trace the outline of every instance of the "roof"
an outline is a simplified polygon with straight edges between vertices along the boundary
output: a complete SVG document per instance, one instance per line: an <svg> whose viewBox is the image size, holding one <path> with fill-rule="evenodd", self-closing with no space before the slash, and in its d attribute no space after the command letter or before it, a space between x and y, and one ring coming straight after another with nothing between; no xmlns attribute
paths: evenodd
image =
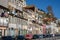
<svg viewBox="0 0 60 40"><path fill-rule="evenodd" d="M5 9L9 11L9 9L1 5L0 4L0 8Z"/></svg>
<svg viewBox="0 0 60 40"><path fill-rule="evenodd" d="M26 9L30 9L34 11L35 10L35 6L31 5L33 6L28 6L22 8Z"/></svg>

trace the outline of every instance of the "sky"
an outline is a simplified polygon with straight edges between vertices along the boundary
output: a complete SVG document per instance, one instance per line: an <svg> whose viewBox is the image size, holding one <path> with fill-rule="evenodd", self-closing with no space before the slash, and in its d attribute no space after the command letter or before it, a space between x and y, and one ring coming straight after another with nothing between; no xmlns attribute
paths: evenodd
<svg viewBox="0 0 60 40"><path fill-rule="evenodd" d="M42 9L47 12L47 8L46 10L47 6L50 6L48 5L52 6L53 12L56 18L57 17L59 20L60 18L60 0L26 0L28 6L29 5L33 5L40 9Z"/></svg>

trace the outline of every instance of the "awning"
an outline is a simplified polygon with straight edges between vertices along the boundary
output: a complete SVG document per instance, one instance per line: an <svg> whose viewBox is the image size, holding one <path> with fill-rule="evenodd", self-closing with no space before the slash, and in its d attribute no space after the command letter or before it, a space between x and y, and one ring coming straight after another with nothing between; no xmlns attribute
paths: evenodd
<svg viewBox="0 0 60 40"><path fill-rule="evenodd" d="M0 29L8 29L5 27L1 27L0 25Z"/></svg>
<svg viewBox="0 0 60 40"><path fill-rule="evenodd" d="M35 7L33 5L31 6L22 7L25 9L30 9L34 11L35 9Z"/></svg>

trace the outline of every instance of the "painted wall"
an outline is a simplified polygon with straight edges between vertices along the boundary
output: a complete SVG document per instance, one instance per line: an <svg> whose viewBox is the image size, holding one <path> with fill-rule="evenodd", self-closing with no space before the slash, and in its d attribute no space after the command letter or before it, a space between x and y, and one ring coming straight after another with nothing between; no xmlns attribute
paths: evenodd
<svg viewBox="0 0 60 40"><path fill-rule="evenodd" d="M0 0L0 5L5 6L3 7L8 7L8 0Z"/></svg>

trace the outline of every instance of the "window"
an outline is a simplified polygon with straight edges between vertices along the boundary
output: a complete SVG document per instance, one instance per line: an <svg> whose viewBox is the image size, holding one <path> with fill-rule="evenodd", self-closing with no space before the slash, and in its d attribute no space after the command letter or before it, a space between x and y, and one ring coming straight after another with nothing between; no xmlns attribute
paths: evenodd
<svg viewBox="0 0 60 40"><path fill-rule="evenodd" d="M3 19L0 19L0 24L2 27L3 23Z"/></svg>
<svg viewBox="0 0 60 40"><path fill-rule="evenodd" d="M24 20L22 21L23 25L27 25L27 21Z"/></svg>
<svg viewBox="0 0 60 40"><path fill-rule="evenodd" d="M15 17L10 16L9 20L10 18L10 23L16 23L17 18Z"/></svg>
<svg viewBox="0 0 60 40"><path fill-rule="evenodd" d="M28 18L27 13L25 11L23 14L24 18Z"/></svg>
<svg viewBox="0 0 60 40"><path fill-rule="evenodd" d="M36 12L35 16L37 20L38 18L38 14Z"/></svg>
<svg viewBox="0 0 60 40"><path fill-rule="evenodd" d="M27 21L23 20L22 21L22 29L27 29L28 23L27 25Z"/></svg>
<svg viewBox="0 0 60 40"><path fill-rule="evenodd" d="M17 24L20 24L20 18L17 18Z"/></svg>
<svg viewBox="0 0 60 40"><path fill-rule="evenodd" d="M18 11L17 14L18 17L23 17L23 13Z"/></svg>
<svg viewBox="0 0 60 40"><path fill-rule="evenodd" d="M2 30L0 28L0 39L2 36Z"/></svg>
<svg viewBox="0 0 60 40"><path fill-rule="evenodd" d="M7 28L7 36L15 36L15 30L13 28L9 28L8 30Z"/></svg>
<svg viewBox="0 0 60 40"><path fill-rule="evenodd" d="M6 18L0 18L0 26L7 26L8 22L8 19Z"/></svg>
<svg viewBox="0 0 60 40"><path fill-rule="evenodd" d="M27 34L27 30L23 30L23 35Z"/></svg>
<svg viewBox="0 0 60 40"><path fill-rule="evenodd" d="M8 18L4 18L3 21L4 21L3 24L4 26L8 26L8 20L9 22Z"/></svg>
<svg viewBox="0 0 60 40"><path fill-rule="evenodd" d="M26 6L26 2L24 0L23 5L24 6Z"/></svg>
<svg viewBox="0 0 60 40"><path fill-rule="evenodd" d="M22 4L21 0L17 0L16 3L17 8L18 7L22 7L23 3Z"/></svg>
<svg viewBox="0 0 60 40"><path fill-rule="evenodd" d="M20 13L20 16L23 17L23 13Z"/></svg>
<svg viewBox="0 0 60 40"><path fill-rule="evenodd" d="M13 3L14 3L14 0L9 1Z"/></svg>
<svg viewBox="0 0 60 40"><path fill-rule="evenodd" d="M18 0L22 2L24 1L20 0Z"/></svg>
<svg viewBox="0 0 60 40"><path fill-rule="evenodd" d="M23 30L21 28L19 31L19 35L23 35Z"/></svg>
<svg viewBox="0 0 60 40"><path fill-rule="evenodd" d="M30 10L28 9L27 11L29 15L32 15L32 10Z"/></svg>

